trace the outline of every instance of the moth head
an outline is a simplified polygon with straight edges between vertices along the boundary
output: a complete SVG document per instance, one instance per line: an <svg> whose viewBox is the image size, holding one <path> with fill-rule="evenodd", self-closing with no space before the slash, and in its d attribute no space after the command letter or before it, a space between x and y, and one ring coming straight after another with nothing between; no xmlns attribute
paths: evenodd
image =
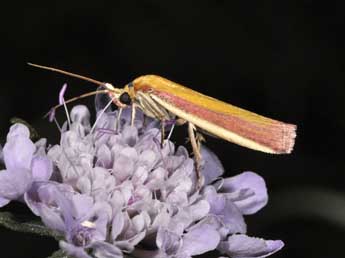
<svg viewBox="0 0 345 258"><path fill-rule="evenodd" d="M123 88L116 88L114 87L110 84L106 83L105 85L106 89L108 89L110 93L109 92L110 97L114 99L114 102L118 107L123 108L127 106L132 104L134 96L134 93L131 86L129 86L130 84L127 85Z"/></svg>

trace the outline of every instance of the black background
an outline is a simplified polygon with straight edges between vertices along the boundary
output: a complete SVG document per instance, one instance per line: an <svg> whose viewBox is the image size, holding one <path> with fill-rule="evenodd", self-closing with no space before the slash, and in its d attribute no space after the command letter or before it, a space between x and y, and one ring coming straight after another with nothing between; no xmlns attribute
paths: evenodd
<svg viewBox="0 0 345 258"><path fill-rule="evenodd" d="M295 150L291 155L275 156L252 151L220 140L207 137L207 144L221 159L229 176L248 170L255 171L264 177L269 188L270 200L268 206L257 214L247 217L249 235L284 240L287 246L273 257L344 257L345 225L345 178L343 145L345 131L344 86L344 12L340 1L283 1L220 1L202 0L191 2L176 1L170 2L151 0L111 2L104 4L77 0L68 2L7 2L1 9L1 60L0 129L2 140L6 135L11 117L18 116L34 124L42 135L48 135L50 142L57 142L57 129L41 117L58 101L58 92L64 81L69 84L67 96L72 97L96 88L92 84L27 66L27 61L61 68L122 86L142 74L158 74L206 94L263 115L298 125ZM56 246L53 241L36 238L29 235L14 234L0 229L2 257L46 257ZM174 135L173 140L186 138L185 128L179 128ZM93 105L93 99L80 102Z"/></svg>

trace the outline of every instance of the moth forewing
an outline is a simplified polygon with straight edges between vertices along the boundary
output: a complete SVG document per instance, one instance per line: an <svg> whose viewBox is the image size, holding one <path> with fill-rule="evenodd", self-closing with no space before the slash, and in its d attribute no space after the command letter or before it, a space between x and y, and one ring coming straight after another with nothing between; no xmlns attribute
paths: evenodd
<svg viewBox="0 0 345 258"><path fill-rule="evenodd" d="M212 134L221 138L245 147L256 150L268 153L277 153L273 149L259 144L252 140L243 137L233 132L227 130L199 117L189 113L180 108L165 101L159 97L155 95L151 94L152 98L165 108L171 112L184 119L192 123L198 127Z"/></svg>
<svg viewBox="0 0 345 258"><path fill-rule="evenodd" d="M205 131L221 138L245 147L264 152L277 154L290 153L293 147L296 134L296 126L265 117L202 94L164 78L153 75L142 76L133 81L136 92L143 92L148 94L159 104L170 112L183 119L194 124Z"/></svg>

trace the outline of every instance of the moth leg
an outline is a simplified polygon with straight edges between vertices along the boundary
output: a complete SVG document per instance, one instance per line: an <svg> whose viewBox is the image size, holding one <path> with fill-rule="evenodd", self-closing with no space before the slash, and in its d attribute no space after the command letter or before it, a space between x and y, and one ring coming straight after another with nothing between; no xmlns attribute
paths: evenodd
<svg viewBox="0 0 345 258"><path fill-rule="evenodd" d="M197 132L196 133L196 138L197 146L200 151L201 147L201 143L206 141L204 137L201 133Z"/></svg>
<svg viewBox="0 0 345 258"><path fill-rule="evenodd" d="M161 142L160 144L162 149L163 147L165 136L165 120L163 119L161 119Z"/></svg>
<svg viewBox="0 0 345 258"><path fill-rule="evenodd" d="M118 133L120 129L120 122L122 121L120 121L123 109L124 108L119 108L118 114L116 120L116 126L115 130L117 134Z"/></svg>
<svg viewBox="0 0 345 258"><path fill-rule="evenodd" d="M195 133L196 131L195 125L189 122L188 123L188 132L192 148L194 156L196 173L197 183L197 189L200 189L202 184L201 167L201 159L200 144L200 140L198 139L197 138Z"/></svg>
<svg viewBox="0 0 345 258"><path fill-rule="evenodd" d="M131 107L131 126L134 126L134 122L136 114L136 107L134 102Z"/></svg>
<svg viewBox="0 0 345 258"><path fill-rule="evenodd" d="M179 118L175 120L177 121L175 123L179 126L184 125L187 121L185 119Z"/></svg>

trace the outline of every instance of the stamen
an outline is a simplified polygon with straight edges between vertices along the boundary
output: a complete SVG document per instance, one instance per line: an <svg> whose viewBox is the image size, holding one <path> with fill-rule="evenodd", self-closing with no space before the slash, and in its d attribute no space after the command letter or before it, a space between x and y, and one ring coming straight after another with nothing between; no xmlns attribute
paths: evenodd
<svg viewBox="0 0 345 258"><path fill-rule="evenodd" d="M67 87L67 86L66 82L62 87L59 93L59 104L64 106L65 111L69 127L70 129L71 127L71 123L69 113L64 99L64 95L66 91Z"/></svg>
<svg viewBox="0 0 345 258"><path fill-rule="evenodd" d="M101 112L97 118L90 132L90 134L92 134L99 120L105 112L110 105L112 104L113 100L117 99L116 98L115 95L108 103L105 107Z"/></svg>
<svg viewBox="0 0 345 258"><path fill-rule="evenodd" d="M167 167L163 154L161 146L161 144L157 138L155 137L154 136L153 141L156 144L157 148L158 151L161 156L162 161L163 165L163 168L166 168Z"/></svg>
<svg viewBox="0 0 345 258"><path fill-rule="evenodd" d="M69 114L66 103L64 102L66 101L63 101L63 105L65 110L66 115L69 127L70 129L71 127L71 122Z"/></svg>
<svg viewBox="0 0 345 258"><path fill-rule="evenodd" d="M57 127L60 132L61 133L62 133L62 129L57 120L54 116L53 118L53 122L54 121Z"/></svg>
<svg viewBox="0 0 345 258"><path fill-rule="evenodd" d="M171 137L174 129L175 127L175 123L173 123L171 127L170 131L168 135L167 140L170 140Z"/></svg>

